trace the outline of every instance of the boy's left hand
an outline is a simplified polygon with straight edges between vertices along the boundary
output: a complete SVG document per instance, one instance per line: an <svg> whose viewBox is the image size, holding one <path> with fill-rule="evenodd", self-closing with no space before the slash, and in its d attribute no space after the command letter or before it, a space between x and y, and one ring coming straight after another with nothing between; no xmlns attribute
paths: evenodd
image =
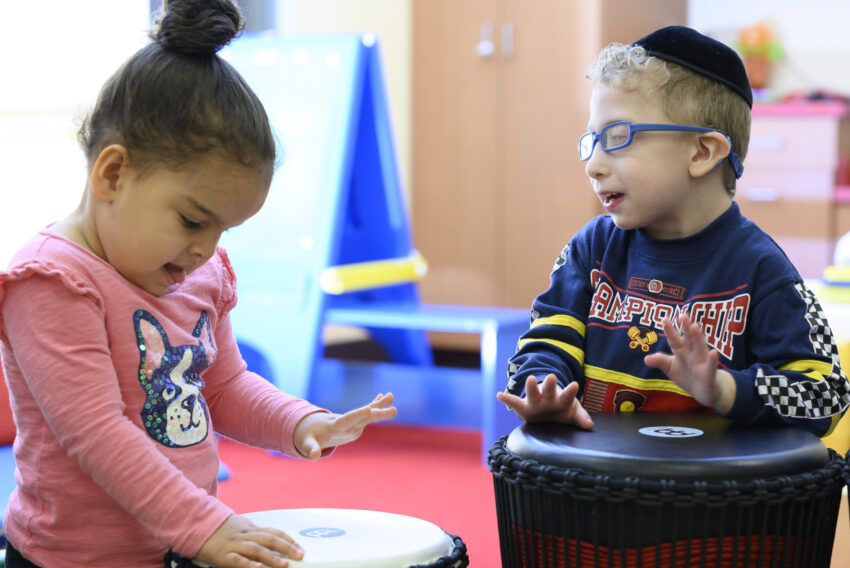
<svg viewBox="0 0 850 568"><path fill-rule="evenodd" d="M703 333L698 324L692 323L687 315L683 314L679 320L680 330L677 330L670 319L664 321L663 327L673 355L658 352L646 356L644 360L648 366L660 369L673 381L693 396L696 401L705 406L710 406L722 414L729 413L735 400L736 384L730 373L718 368L718 354L716 350L709 350Z"/></svg>
<svg viewBox="0 0 850 568"><path fill-rule="evenodd" d="M322 412L312 413L303 418L298 424L293 435L293 441L297 450L308 459L317 459L321 457L323 450L351 442L359 438L368 424L379 421L390 419L397 415L397 409L391 406L394 399L392 393L380 394L368 405L350 411L342 415Z"/></svg>

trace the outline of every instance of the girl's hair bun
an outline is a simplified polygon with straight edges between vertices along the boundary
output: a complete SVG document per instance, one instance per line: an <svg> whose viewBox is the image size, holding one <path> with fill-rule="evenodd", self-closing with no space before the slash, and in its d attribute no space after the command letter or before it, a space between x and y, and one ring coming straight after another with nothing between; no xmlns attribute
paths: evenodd
<svg viewBox="0 0 850 568"><path fill-rule="evenodd" d="M240 10L233 0L163 0L163 4L159 15L155 22L156 28L151 34L151 38L161 44L163 48L190 55L211 56L227 44L245 28L245 21Z"/></svg>

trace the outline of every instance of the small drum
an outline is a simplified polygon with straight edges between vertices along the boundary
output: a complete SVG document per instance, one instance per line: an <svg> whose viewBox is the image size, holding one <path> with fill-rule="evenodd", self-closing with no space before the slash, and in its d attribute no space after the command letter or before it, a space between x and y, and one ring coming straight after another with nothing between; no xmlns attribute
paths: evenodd
<svg viewBox="0 0 850 568"><path fill-rule="evenodd" d="M842 493L844 460L811 433L787 427L742 427L713 414L603 413L593 415L594 431L558 424L525 424L494 444L487 459L494 481L503 567L566 567L641 568L645 567L760 568L774 567L828 568Z"/></svg>
<svg viewBox="0 0 850 568"><path fill-rule="evenodd" d="M460 538L449 534L430 522L404 515L364 510L307 508L303 509L273 510L244 514L256 525L277 528L287 533L305 550L303 561L289 560L290 566L308 568L349 568L367 566L371 568L461 568L469 565L465 544ZM199 567L205 564L195 561Z"/></svg>

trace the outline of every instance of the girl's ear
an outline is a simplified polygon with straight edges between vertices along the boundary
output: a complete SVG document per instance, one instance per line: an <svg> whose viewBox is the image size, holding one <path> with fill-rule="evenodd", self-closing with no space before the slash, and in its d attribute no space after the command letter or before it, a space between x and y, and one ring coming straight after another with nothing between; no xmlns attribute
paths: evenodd
<svg viewBox="0 0 850 568"><path fill-rule="evenodd" d="M90 180L93 194L99 201L111 202L120 188L122 176L126 177L129 173L129 152L125 146L118 144L112 144L103 149L98 156L92 168Z"/></svg>
<svg viewBox="0 0 850 568"><path fill-rule="evenodd" d="M731 144L727 137L719 132L708 132L698 134L695 138L695 145L693 154L689 163L689 172L692 177L701 177L707 174L728 157L731 151Z"/></svg>

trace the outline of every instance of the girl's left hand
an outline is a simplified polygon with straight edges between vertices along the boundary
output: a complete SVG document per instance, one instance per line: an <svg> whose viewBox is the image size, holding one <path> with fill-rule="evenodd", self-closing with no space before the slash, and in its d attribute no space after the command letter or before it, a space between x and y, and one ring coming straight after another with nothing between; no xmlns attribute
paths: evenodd
<svg viewBox="0 0 850 568"><path fill-rule="evenodd" d="M390 419L397 415L397 409L391 406L394 399L392 393L378 395L370 404L350 411L342 415L322 412L317 412L306 416L297 424L293 437L295 446L301 454L309 459L316 459L320 458L324 449L341 445L354 441L360 437L365 427L371 423Z"/></svg>

